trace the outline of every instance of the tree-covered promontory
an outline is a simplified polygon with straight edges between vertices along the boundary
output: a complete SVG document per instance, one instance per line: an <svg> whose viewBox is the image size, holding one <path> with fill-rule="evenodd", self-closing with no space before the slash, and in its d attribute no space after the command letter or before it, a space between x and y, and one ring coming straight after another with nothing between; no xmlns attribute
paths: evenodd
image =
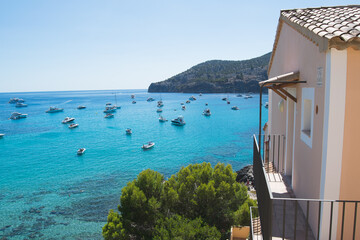
<svg viewBox="0 0 360 240"><path fill-rule="evenodd" d="M118 208L119 212L111 210L109 214L107 223L103 228L103 235L105 239L113 240L118 239L174 239L174 235L181 239L225 239L229 237L229 230L232 225L249 225L249 207L257 203L249 198L246 187L236 181L236 175L233 171L231 166L219 163L213 168L210 163L195 164L185 167L165 181L163 174L148 169L140 173L136 179L129 183L123 188Z"/></svg>
<svg viewBox="0 0 360 240"><path fill-rule="evenodd" d="M204 62L194 66L189 69L166 80L154 83L149 86L148 92L172 92L195 93L234 93L255 92L259 92L260 89L258 83L260 81L266 80L269 61L271 56L271 52L262 56L246 60L236 61L213 60Z"/></svg>

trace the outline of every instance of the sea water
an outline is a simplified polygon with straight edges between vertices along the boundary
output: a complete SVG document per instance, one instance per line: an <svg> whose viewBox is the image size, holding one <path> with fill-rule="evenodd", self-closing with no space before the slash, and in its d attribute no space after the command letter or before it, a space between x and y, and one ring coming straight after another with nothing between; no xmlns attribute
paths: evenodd
<svg viewBox="0 0 360 240"><path fill-rule="evenodd" d="M182 167L195 163L210 162L213 166L219 162L232 165L234 171L252 163L252 135L258 131L259 95L253 93L253 98L245 99L234 94L192 94L171 93L148 93L144 90L114 90L112 91L88 91L9 93L0 93L0 133L6 134L0 141L0 237L11 239L101 239L102 226L106 223L106 219L109 209L116 209L119 202L122 187L135 178L141 171L149 168L158 171L168 178ZM121 106L110 120L105 118L103 111L107 101ZM8 102L11 97L23 98L29 107L17 108ZM170 120L164 123L158 121L157 102L160 98L165 103L161 115ZM67 124L61 124L62 120L66 117L74 117L79 128L69 129ZM184 116L187 125L181 127L172 125L170 121L180 115ZM11 113L17 111L28 115L27 119L9 120ZM145 151L140 146L150 141L156 142L155 148ZM54 113L44 113L51 106L64 108L64 112ZM212 114L209 118L201 114L205 108L209 108ZM80 148L87 148L84 155L78 156L76 151ZM185 103L191 95L195 96L198 100ZM126 128L132 128L132 135L125 135ZM267 113L264 107L263 122L266 122ZM153 97L157 101L147 102L147 97ZM181 109L181 101L186 105L186 111ZM85 105L86 109L80 110L76 108L80 105ZM230 109L235 105L239 107L238 112ZM232 104L221 100L227 96ZM130 94L135 94L135 99L130 98ZM267 102L267 94L263 100Z"/></svg>

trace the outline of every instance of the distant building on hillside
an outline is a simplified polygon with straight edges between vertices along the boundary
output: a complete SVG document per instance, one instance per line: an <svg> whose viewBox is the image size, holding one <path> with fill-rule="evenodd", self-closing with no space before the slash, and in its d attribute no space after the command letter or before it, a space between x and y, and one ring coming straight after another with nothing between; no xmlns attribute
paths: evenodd
<svg viewBox="0 0 360 240"><path fill-rule="evenodd" d="M360 239L360 155L357 151L360 147L360 5L285 10L281 11L268 71L269 79L260 83L261 88L269 88L269 104L268 111L260 105L260 114L268 114L268 125L264 135L260 130L264 124L260 120L259 135L254 136L254 171L261 225L261 229L252 229L255 238L261 234L265 240L275 237L290 239Z"/></svg>

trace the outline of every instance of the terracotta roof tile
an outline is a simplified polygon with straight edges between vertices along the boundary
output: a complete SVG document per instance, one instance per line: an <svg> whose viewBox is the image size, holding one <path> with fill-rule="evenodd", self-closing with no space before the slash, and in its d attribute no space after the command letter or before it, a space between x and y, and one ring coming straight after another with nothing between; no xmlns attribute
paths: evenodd
<svg viewBox="0 0 360 240"><path fill-rule="evenodd" d="M328 39L335 37L337 37L346 42L354 38L358 38L360 33L360 5L352 5L350 6L342 6L330 7L312 8L302 9L286 10L282 10L281 13L282 17L287 18L289 21L308 29L314 33L321 37L325 37Z"/></svg>

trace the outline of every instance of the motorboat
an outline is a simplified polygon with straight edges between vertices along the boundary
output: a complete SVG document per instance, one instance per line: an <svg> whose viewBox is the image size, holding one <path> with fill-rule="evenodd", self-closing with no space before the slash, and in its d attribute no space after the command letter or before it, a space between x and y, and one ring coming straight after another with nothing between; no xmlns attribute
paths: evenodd
<svg viewBox="0 0 360 240"><path fill-rule="evenodd" d="M238 110L240 109L236 106L234 106L230 109L234 110Z"/></svg>
<svg viewBox="0 0 360 240"><path fill-rule="evenodd" d="M113 118L114 116L115 115L111 113L107 113L104 117L105 118Z"/></svg>
<svg viewBox="0 0 360 240"><path fill-rule="evenodd" d="M62 112L63 110L63 108L50 107L49 110L46 111L46 113L53 113Z"/></svg>
<svg viewBox="0 0 360 240"><path fill-rule="evenodd" d="M189 99L189 100L194 101L197 99L193 96L192 95Z"/></svg>
<svg viewBox="0 0 360 240"><path fill-rule="evenodd" d="M160 108L159 108L155 111L157 112L161 112L164 111Z"/></svg>
<svg viewBox="0 0 360 240"><path fill-rule="evenodd" d="M178 126L182 126L186 124L184 120L183 116L179 116L178 118L174 119L171 120L172 124Z"/></svg>
<svg viewBox="0 0 360 240"><path fill-rule="evenodd" d="M9 119L16 120L23 118L26 118L27 116L27 114L23 114L16 112L12 113L12 114Z"/></svg>
<svg viewBox="0 0 360 240"><path fill-rule="evenodd" d="M167 119L160 115L159 120L159 122L164 122L169 121Z"/></svg>
<svg viewBox="0 0 360 240"><path fill-rule="evenodd" d="M146 150L151 148L155 146L155 143L153 142L149 142L145 144L143 144L142 149Z"/></svg>
<svg viewBox="0 0 360 240"><path fill-rule="evenodd" d="M205 103L205 106L208 106L208 103Z"/></svg>
<svg viewBox="0 0 360 240"><path fill-rule="evenodd" d="M155 99L151 97L150 97L146 100L149 102L156 100Z"/></svg>
<svg viewBox="0 0 360 240"><path fill-rule="evenodd" d="M121 109L121 106L113 105L113 107L111 108L116 109Z"/></svg>
<svg viewBox="0 0 360 240"><path fill-rule="evenodd" d="M211 113L210 109L206 109L203 111L203 115L208 116L212 115L211 114Z"/></svg>
<svg viewBox="0 0 360 240"><path fill-rule="evenodd" d="M79 124L78 124L73 123L68 126L70 129L71 129L75 128L79 126Z"/></svg>
<svg viewBox="0 0 360 240"><path fill-rule="evenodd" d="M112 104L109 102L105 104L107 105L105 106L110 106Z"/></svg>
<svg viewBox="0 0 360 240"><path fill-rule="evenodd" d="M135 97L134 93L133 95L132 93L131 98L134 99Z"/></svg>
<svg viewBox="0 0 360 240"><path fill-rule="evenodd" d="M80 148L79 150L78 148L77 155L81 155L85 153L86 149L87 148Z"/></svg>
<svg viewBox="0 0 360 240"><path fill-rule="evenodd" d="M230 101L227 101L227 104L230 104Z"/></svg>
<svg viewBox="0 0 360 240"><path fill-rule="evenodd" d="M0 134L0 138L3 138L5 135L6 134Z"/></svg>
<svg viewBox="0 0 360 240"><path fill-rule="evenodd" d="M202 96L202 93L199 93L199 96Z"/></svg>
<svg viewBox="0 0 360 240"><path fill-rule="evenodd" d="M78 109L85 109L87 107L85 106L81 105L76 108Z"/></svg>
<svg viewBox="0 0 360 240"><path fill-rule="evenodd" d="M248 94L249 95L245 95L244 98L244 99L253 98L253 96Z"/></svg>
<svg viewBox="0 0 360 240"><path fill-rule="evenodd" d="M227 98L225 97L221 99L224 101L227 101Z"/></svg>
<svg viewBox="0 0 360 240"><path fill-rule="evenodd" d="M132 104L136 104L136 101L132 101Z"/></svg>
<svg viewBox="0 0 360 240"><path fill-rule="evenodd" d="M129 135L133 134L132 133L132 130L129 128L126 129L126 134Z"/></svg>
<svg viewBox="0 0 360 240"><path fill-rule="evenodd" d="M18 108L23 107L27 107L28 105L21 102L17 102L15 106L16 107Z"/></svg>
<svg viewBox="0 0 360 240"><path fill-rule="evenodd" d="M187 100L186 103L189 104L190 102L190 100Z"/></svg>
<svg viewBox="0 0 360 240"><path fill-rule="evenodd" d="M182 106L182 110L186 110L186 106Z"/></svg>
<svg viewBox="0 0 360 240"><path fill-rule="evenodd" d="M159 103L158 102L157 107L159 107L159 108L164 106L164 104L163 103Z"/></svg>
<svg viewBox="0 0 360 240"><path fill-rule="evenodd" d="M269 104L267 101L265 104L265 108L268 108Z"/></svg>
<svg viewBox="0 0 360 240"><path fill-rule="evenodd" d="M111 113L116 112L116 108L108 106L108 108L107 106L103 112L106 113Z"/></svg>
<svg viewBox="0 0 360 240"><path fill-rule="evenodd" d="M76 119L75 118L67 117L61 122L64 124L72 122Z"/></svg>
<svg viewBox="0 0 360 240"><path fill-rule="evenodd" d="M183 101L182 103L181 101L181 105L184 105Z"/></svg>
<svg viewBox="0 0 360 240"><path fill-rule="evenodd" d="M236 97L242 97L242 94L237 94Z"/></svg>
<svg viewBox="0 0 360 240"><path fill-rule="evenodd" d="M18 98L11 98L8 103L13 104L17 103L21 103L25 102L25 100Z"/></svg>

